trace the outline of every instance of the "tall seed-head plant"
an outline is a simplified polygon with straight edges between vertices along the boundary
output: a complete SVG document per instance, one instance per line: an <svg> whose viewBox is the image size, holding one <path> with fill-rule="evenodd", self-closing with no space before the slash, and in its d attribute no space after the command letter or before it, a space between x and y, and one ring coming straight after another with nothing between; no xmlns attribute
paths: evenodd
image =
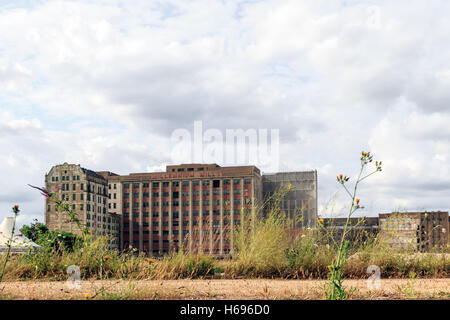
<svg viewBox="0 0 450 320"><path fill-rule="evenodd" d="M350 178L341 174L337 175L337 180L342 186L351 199L351 203L349 211L338 246L337 255L329 267L329 272L328 276L329 280L329 284L326 291L326 297L330 300L342 300L347 299L348 294L343 286L342 281L343 267L345 263L349 243L346 237L349 231L349 225L350 219L354 212L363 207L359 204L360 200L357 196L358 185L362 181L375 173L382 170L382 161L375 161L375 170L365 175L364 175L366 167L373 162L373 156L368 152L363 151L360 158L361 162L360 170L358 175L352 192L347 188L346 184Z"/></svg>

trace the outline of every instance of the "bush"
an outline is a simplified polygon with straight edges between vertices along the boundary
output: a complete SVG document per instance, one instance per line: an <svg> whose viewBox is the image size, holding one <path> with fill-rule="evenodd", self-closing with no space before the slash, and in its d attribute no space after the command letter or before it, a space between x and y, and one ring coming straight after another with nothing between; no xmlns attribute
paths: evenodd
<svg viewBox="0 0 450 320"><path fill-rule="evenodd" d="M81 243L82 238L72 233L57 230L53 231L49 231L48 227L44 224L40 223L36 221L29 226L25 224L20 230L23 235L37 244L41 246L45 249L54 249L60 251L60 252L65 251L73 252L76 245Z"/></svg>

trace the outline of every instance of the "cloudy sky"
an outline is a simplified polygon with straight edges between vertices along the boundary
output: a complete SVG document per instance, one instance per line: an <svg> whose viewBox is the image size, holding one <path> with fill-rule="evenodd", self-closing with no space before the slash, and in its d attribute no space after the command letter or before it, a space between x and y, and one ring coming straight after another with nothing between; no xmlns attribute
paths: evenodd
<svg viewBox="0 0 450 320"><path fill-rule="evenodd" d="M269 0L265 1L173 0L156 1L144 0L52 1L0 0L0 219L11 214L11 206L19 204L22 209L19 223L28 223L34 218L43 220L44 203L41 196L25 184L44 185L44 176L53 165L68 162L95 170L108 170L121 174L159 170L172 163L170 138L173 131L182 127L192 131L194 120L201 120L205 129L279 129L280 171L318 170L320 214L342 213L346 198L334 179L339 172L354 177L359 168L359 155L362 150L370 151L385 165L382 172L364 181L360 190L361 203L366 207L360 214L369 215L396 210L450 210L450 2L446 0L357 1L353 0Z"/></svg>

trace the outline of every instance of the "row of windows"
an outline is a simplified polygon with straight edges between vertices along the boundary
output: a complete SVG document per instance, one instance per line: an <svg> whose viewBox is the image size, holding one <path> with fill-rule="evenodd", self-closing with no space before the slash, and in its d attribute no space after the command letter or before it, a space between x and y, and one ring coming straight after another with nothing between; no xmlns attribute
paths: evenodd
<svg viewBox="0 0 450 320"><path fill-rule="evenodd" d="M176 191L172 193L172 198L177 199L179 198L179 192ZM241 193L241 189L234 189L232 194L238 195ZM202 196L209 196L210 194L209 190L203 190L202 194L204 195ZM224 195L230 195L230 189L226 189L222 191ZM130 193L124 193L123 197L126 199L130 199ZM213 190L213 195L220 195L220 190ZM189 191L183 191L181 196L189 196ZM198 190L194 190L193 192L193 196L199 196L199 192ZM170 193L168 192L164 192L162 193L163 197L169 197ZM152 195L154 197L159 197L159 192L153 192ZM133 193L133 198L139 198L139 193ZM144 197L149 197L149 193L144 191L143 196ZM114 193L112 198L116 199L116 194ZM109 198L111 199L111 197L109 194Z"/></svg>
<svg viewBox="0 0 450 320"><path fill-rule="evenodd" d="M209 201L211 200L203 200L202 203L205 206L209 206L211 202L214 206L219 206L220 204L220 200L212 200L212 202ZM170 202L166 201L162 201L164 202L161 202L162 206L166 207L170 207ZM241 204L241 199L234 199L233 202L236 206ZM200 201L198 200L193 200L192 203L193 206L198 206L200 205ZM182 206L185 206L183 207L189 206L189 202L190 201L186 200L182 202ZM123 204L123 208L128 208L130 207L130 203L128 202L124 202ZM173 201L172 203L174 207L178 207L179 205L179 201ZM152 203L154 208L155 207L159 207L159 203L160 202L156 201ZM133 202L133 208L139 208L139 203L137 202ZM149 206L149 202L142 202L144 208L150 207ZM244 199L245 204L251 204L251 199ZM226 205L230 204L230 201L226 200L224 204ZM116 204L114 202L114 208L116 208ZM108 207L111 208L111 206Z"/></svg>
<svg viewBox="0 0 450 320"><path fill-rule="evenodd" d="M213 180L213 187L220 187L220 180ZM210 184L210 180L201 180L203 186L209 186ZM240 184L241 180L240 178L235 178L237 179L232 179L234 185ZM231 184L231 180L229 179L224 179L223 182L224 185L229 185ZM251 184L251 178L245 178L244 180L244 184ZM178 187L180 183L179 181L173 181L172 184L173 187ZM193 186L198 186L200 182L198 181L200 180L193 180L192 182ZM170 182L165 181L167 182L162 182L162 187L169 187ZM159 187L159 182L153 182L151 187L155 188ZM182 185L185 186L189 186L189 181L182 181ZM130 187L130 183L124 183L123 185L125 189L129 188ZM132 187L135 188L139 188L139 183L132 183ZM149 183L143 183L143 188L147 188L149 187ZM114 189L116 189L116 184L114 184ZM111 183L109 186L111 190Z"/></svg>
<svg viewBox="0 0 450 320"><path fill-rule="evenodd" d="M98 186L97 189L97 193L100 195L102 195L106 196L106 189L102 187ZM68 183L66 183L61 185L61 190L64 191L70 191L70 184ZM95 188L89 184L87 184L87 192L95 192ZM72 191L76 191L77 189L77 184L73 183L72 186ZM79 190L84 190L84 184L82 183L81 182Z"/></svg>
<svg viewBox="0 0 450 320"><path fill-rule="evenodd" d="M173 213L172 211L172 217L175 218L179 218L179 213L178 211L174 211ZM220 210L213 210L213 216L220 216ZM205 216L209 216L210 212L210 211L205 209L202 213L204 217ZM138 218L140 214L139 212L133 212L132 216L134 217L132 218ZM199 211L197 210L193 210L192 213L193 216L199 216ZM222 215L226 216L230 214L230 210L224 210ZM189 216L189 212L187 211L183 211L182 215L185 217ZM143 212L142 215L144 218L149 217L149 213L147 212ZM159 217L159 213L157 212L153 212L151 217ZM163 217L167 217L169 216L169 212L168 211L164 211L163 213ZM130 214L128 213L123 213L123 217L125 218L129 218Z"/></svg>
<svg viewBox="0 0 450 320"><path fill-rule="evenodd" d="M68 194L61 194L61 199L64 201L70 201L70 195ZM106 204L106 199L101 197L102 196L97 196L97 202L100 203ZM87 194L86 200L89 201L93 201L95 200L95 196L93 194L92 198L90 194ZM78 197L80 201L84 201L84 193L80 193L79 195L78 193ZM73 201L77 201L77 195L76 193L73 193L71 199Z"/></svg>
<svg viewBox="0 0 450 320"><path fill-rule="evenodd" d="M68 176L61 176L61 181L69 181L70 179L70 177ZM57 176L52 176L52 180L53 182L58 181L59 181L59 177ZM73 181L80 180L80 176L73 176L72 179Z"/></svg>

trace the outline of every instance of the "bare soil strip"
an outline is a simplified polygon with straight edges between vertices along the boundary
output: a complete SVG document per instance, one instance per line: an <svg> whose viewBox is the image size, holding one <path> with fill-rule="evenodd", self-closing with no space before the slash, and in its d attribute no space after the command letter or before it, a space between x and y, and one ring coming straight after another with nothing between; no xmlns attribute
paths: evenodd
<svg viewBox="0 0 450 320"><path fill-rule="evenodd" d="M136 281L116 280L94 281L80 281L80 289L71 289L66 282L41 281L4 282L0 284L0 298L5 299L37 299L41 300L54 299L205 299L241 299L245 300L262 299L324 299L323 288L328 283L324 280L278 280L256 279L244 279L242 280L144 280ZM344 285L349 289L350 299L450 299L450 278L444 279L381 279L380 290L369 290L366 279L344 281Z"/></svg>

